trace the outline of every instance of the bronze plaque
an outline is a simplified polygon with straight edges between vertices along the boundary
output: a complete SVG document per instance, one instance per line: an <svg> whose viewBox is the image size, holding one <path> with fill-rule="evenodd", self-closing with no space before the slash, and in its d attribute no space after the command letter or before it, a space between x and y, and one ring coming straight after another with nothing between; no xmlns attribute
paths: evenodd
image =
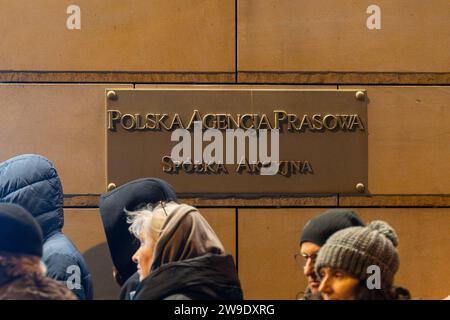
<svg viewBox="0 0 450 320"><path fill-rule="evenodd" d="M117 186L141 177L159 177L172 184L177 193L203 195L241 195L250 194L279 195L368 192L368 140L367 99L365 91L347 90L246 89L190 89L156 88L152 89L112 89L106 91L107 171L108 184L113 183Z"/></svg>

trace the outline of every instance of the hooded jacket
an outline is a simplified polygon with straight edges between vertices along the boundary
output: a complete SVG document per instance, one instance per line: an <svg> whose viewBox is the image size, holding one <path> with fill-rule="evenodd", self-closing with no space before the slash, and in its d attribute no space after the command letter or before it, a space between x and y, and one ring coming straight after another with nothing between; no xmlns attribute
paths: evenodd
<svg viewBox="0 0 450 320"><path fill-rule="evenodd" d="M47 268L47 276L59 281L70 288L79 299L93 299L92 279L84 259L74 245L62 232L64 223L63 200L63 191L60 179L52 163L43 156L27 154L12 158L0 164L0 202L17 204L28 210L36 220L42 229L44 240L42 260Z"/></svg>
<svg viewBox="0 0 450 320"><path fill-rule="evenodd" d="M118 274L118 278L121 284L125 283L122 288L120 295L120 299L130 299L129 293L135 290L139 282L136 264L132 261L132 257L139 247L139 241L129 232L126 213L124 209L128 211L135 211L149 204L155 204L161 201L176 201L177 199L175 192L171 185L161 179L153 178L142 178L127 183L113 190L102 195L99 202L100 212L109 248L112 260Z"/></svg>
<svg viewBox="0 0 450 320"><path fill-rule="evenodd" d="M226 254L222 244L212 228L196 208L186 205L171 202L166 205L162 204L154 209L154 214L165 214L166 218L156 243L153 253L153 257L150 274L139 285L134 296L134 300L158 300L162 299L171 300L206 300L210 299L219 300L243 300L243 295L232 256Z"/></svg>

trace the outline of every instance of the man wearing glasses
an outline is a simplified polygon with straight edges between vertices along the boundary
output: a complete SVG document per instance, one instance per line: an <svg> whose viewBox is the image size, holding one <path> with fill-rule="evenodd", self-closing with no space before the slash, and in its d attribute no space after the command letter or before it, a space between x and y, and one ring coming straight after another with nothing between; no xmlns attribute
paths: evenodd
<svg viewBox="0 0 450 320"><path fill-rule="evenodd" d="M349 227L360 226L364 226L364 223L354 211L346 209L331 209L320 214L309 221L303 228L300 238L300 253L295 254L295 259L299 265L303 268L303 272L308 281L308 286L300 299L309 300L317 300L322 298L318 289L320 284L320 280L314 270L315 260L320 249L331 235L338 231Z"/></svg>

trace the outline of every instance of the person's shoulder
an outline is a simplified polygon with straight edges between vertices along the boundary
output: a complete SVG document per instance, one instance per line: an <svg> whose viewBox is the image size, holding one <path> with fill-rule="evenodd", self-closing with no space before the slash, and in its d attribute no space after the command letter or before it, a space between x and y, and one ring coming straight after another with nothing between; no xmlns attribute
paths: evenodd
<svg viewBox="0 0 450 320"><path fill-rule="evenodd" d="M60 259L63 261L75 261L78 263L83 263L84 259L81 254L71 241L61 232L57 232L46 240L44 244L43 253L43 260L47 261L51 260Z"/></svg>
<svg viewBox="0 0 450 320"><path fill-rule="evenodd" d="M47 298L53 300L77 300L76 295L64 285L59 282L59 281L52 279L48 277L41 277L38 288L42 294L43 298Z"/></svg>
<svg viewBox="0 0 450 320"><path fill-rule="evenodd" d="M48 254L45 254L42 260L47 268L47 275L52 278L59 280L65 279L73 272L72 269L80 268L78 259L72 254L68 252L60 251L55 251Z"/></svg>

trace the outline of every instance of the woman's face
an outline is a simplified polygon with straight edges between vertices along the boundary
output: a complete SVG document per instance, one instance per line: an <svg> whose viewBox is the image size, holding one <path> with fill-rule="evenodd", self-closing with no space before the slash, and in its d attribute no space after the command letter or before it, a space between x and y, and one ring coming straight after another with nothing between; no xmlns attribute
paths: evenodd
<svg viewBox="0 0 450 320"><path fill-rule="evenodd" d="M321 282L319 288L324 300L354 300L355 298L357 286L359 285L359 280L349 275L345 272L341 270L325 267L320 269L319 274L321 278Z"/></svg>
<svg viewBox="0 0 450 320"><path fill-rule="evenodd" d="M141 281L147 277L150 273L150 269L152 264L153 258L153 253L156 241L154 241L152 237L148 236L144 233L142 233L140 239L141 244L139 248L135 253L132 258L132 259L138 266L139 279Z"/></svg>

